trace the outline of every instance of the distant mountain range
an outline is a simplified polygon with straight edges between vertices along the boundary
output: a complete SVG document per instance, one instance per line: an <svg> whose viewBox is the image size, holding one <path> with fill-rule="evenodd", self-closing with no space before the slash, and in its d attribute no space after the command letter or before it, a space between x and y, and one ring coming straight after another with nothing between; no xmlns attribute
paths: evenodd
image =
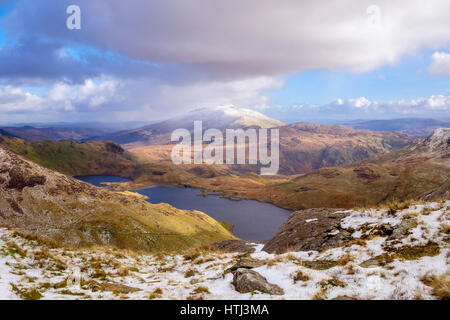
<svg viewBox="0 0 450 320"><path fill-rule="evenodd" d="M445 128L450 128L450 120L423 119L421 118L401 118L403 119L381 120L360 120L352 122L343 123L343 125L357 129L364 129L378 131L391 131L400 132L416 136L427 136L432 133L435 129L444 127Z"/></svg>
<svg viewBox="0 0 450 320"><path fill-rule="evenodd" d="M360 161L356 161L337 166L326 165L316 170L310 170L304 174L266 176L250 173L235 174L229 170L218 170L221 166L188 165L176 166L169 161L149 161L146 170L141 171L141 175L131 183L127 183L121 186L125 189L133 189L155 183L163 183L188 186L204 189L204 194L213 193L220 194L231 199L254 199L264 202L269 202L288 209L299 209L323 207L340 208L349 208L382 205L416 199L430 200L450 196L450 128L440 128L427 138L420 139L405 147ZM310 152L299 152L299 159L281 159L282 165L305 165L320 153L311 148ZM344 155L352 151L357 153L358 147L351 148L352 143L344 140L336 143L332 157L322 159L336 159L336 155ZM320 135L311 135L311 139L326 139L325 130L331 130L333 126L319 126ZM372 138L369 131L366 140L359 138L357 132L355 141L364 144ZM352 129L344 127L350 136L355 134ZM304 145L319 145L312 140Z"/></svg>
<svg viewBox="0 0 450 320"><path fill-rule="evenodd" d="M335 166L349 163L389 152L394 149L401 148L414 142L416 138L402 133L361 130L357 130L340 125L322 125L306 123L300 123L288 125L282 122L268 117L254 110L243 109L232 106L222 106L217 108L199 109L182 116L158 123L132 130L122 131L88 139L107 141L113 141L122 145L128 150L150 161L170 160L170 155L173 145L171 141L171 134L175 129L182 128L193 130L193 122L200 119L203 124L203 129L216 128L224 132L226 128L278 128L280 132L280 174L292 174L305 173L326 166ZM243 172L259 171L259 167L240 165L231 168Z"/></svg>
<svg viewBox="0 0 450 320"><path fill-rule="evenodd" d="M25 126L21 127L4 127L0 130L0 134L7 136L16 137L23 139L29 142L33 142L49 140L52 141L65 140L69 140L78 141L84 138L95 135L99 134L103 134L109 132L109 131L102 129L95 129L80 127L49 128L38 128L31 126Z"/></svg>
<svg viewBox="0 0 450 320"><path fill-rule="evenodd" d="M158 144L166 144L170 139L170 133L176 129L181 128L192 130L194 120L203 120L203 129L214 128L222 130L229 128L239 128L258 127L263 128L282 127L286 125L283 121L270 118L257 111L228 105L210 108L201 108L180 116L163 121L139 121L118 123L96 122L74 123L65 122L57 123L31 123L17 124L0 127L0 134L4 136L17 137L29 142L48 140L55 141L63 140L82 141L92 140L103 141L113 141L131 148L142 146ZM417 118L403 118L399 119L377 120L354 120L337 124L352 128L375 131L384 131L399 132L415 136L428 136L436 129L442 127L446 128L450 127L450 120L445 120Z"/></svg>
<svg viewBox="0 0 450 320"><path fill-rule="evenodd" d="M278 128L280 132L280 174L293 174L306 173L324 167L343 165L383 154L403 147L416 141L415 137L403 133L372 130L358 130L342 125L322 125L303 122L287 125L281 121L270 118L254 110L239 108L229 105L212 108L202 108L174 118L134 129L111 132L115 125L98 124L98 128L91 124L78 124L73 126L63 123L51 128L38 128L30 126L0 128L1 132L4 136L17 137L29 142L36 142L44 140L101 141L109 141L121 144L123 148L138 156L159 166L161 161L170 161L170 156L173 145L171 141L171 133L175 130L181 128L192 130L194 121L201 120L203 125L203 130L210 128L216 128L223 131L228 128ZM92 144L85 144L73 149L75 145L66 143L60 144L42 143L33 145L33 152L29 151L31 155L39 153L45 158L45 152L55 155L55 163L65 158L60 152L55 150L64 150L74 158L77 165L86 165L88 154L92 159L103 154ZM260 171L259 166L235 165L228 168L243 173ZM70 165L66 168L50 167L68 173L73 173L77 170L68 171ZM353 127L363 127L364 123L352 123ZM86 156L79 156L82 149ZM434 124L429 121L419 123ZM90 155L95 149L94 156ZM394 129L387 126L385 129ZM30 145L23 149L31 148ZM24 154L22 149L19 154ZM90 167L95 166L91 162ZM106 168L112 168L108 164Z"/></svg>
<svg viewBox="0 0 450 320"><path fill-rule="evenodd" d="M0 134L4 136L17 137L29 142L49 140L53 141L66 140L79 141L94 136L101 135L126 129L134 128L138 126L142 126L143 122L106 123L96 122L91 122L89 123L45 123L23 124L18 124L4 127L0 127Z"/></svg>
<svg viewBox="0 0 450 320"><path fill-rule="evenodd" d="M88 174L111 174L124 176L134 180L121 186L114 186L118 190L128 190L156 183L174 184L201 188L207 191L218 191L231 198L251 198L274 203L282 207L296 209L321 206L332 207L350 207L364 205L373 205L396 199L403 200L413 197L418 197L429 191L441 189L438 194L446 193L445 184L449 177L450 128L438 128L428 139L422 139L401 133L352 129L342 125L319 125L307 123L277 126L280 131L280 173L285 174L268 178L253 174L259 169L245 165L217 165L213 166L197 165L174 165L167 156L173 144L154 144L126 149L114 142L86 141L81 143L69 141L46 141L30 143L14 137L0 137L0 146L48 168L71 175ZM155 143L167 133L161 129L158 140L146 139L147 143ZM160 123L151 128L163 127Z"/></svg>

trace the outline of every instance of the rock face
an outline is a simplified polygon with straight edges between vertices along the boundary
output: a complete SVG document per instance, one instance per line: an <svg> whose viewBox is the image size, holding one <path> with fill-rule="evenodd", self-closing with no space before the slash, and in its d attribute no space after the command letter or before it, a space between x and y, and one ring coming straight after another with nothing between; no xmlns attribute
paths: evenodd
<svg viewBox="0 0 450 320"><path fill-rule="evenodd" d="M279 254L291 251L304 251L313 250L320 251L337 246L351 239L351 234L346 230L340 229L340 221L349 214L344 211L338 211L337 209L317 208L294 212L278 231L272 239L267 242L263 249L266 252Z"/></svg>
<svg viewBox="0 0 450 320"><path fill-rule="evenodd" d="M424 144L428 146L429 150L432 152L445 152L448 154L450 147L450 128L439 128L434 131L431 135L424 140Z"/></svg>
<svg viewBox="0 0 450 320"><path fill-rule="evenodd" d="M247 269L242 268L235 271L233 279L233 284L238 292L242 293L246 293L254 291L258 291L269 294L276 295L283 295L285 291L278 286L274 284L270 284L267 279L255 271Z"/></svg>

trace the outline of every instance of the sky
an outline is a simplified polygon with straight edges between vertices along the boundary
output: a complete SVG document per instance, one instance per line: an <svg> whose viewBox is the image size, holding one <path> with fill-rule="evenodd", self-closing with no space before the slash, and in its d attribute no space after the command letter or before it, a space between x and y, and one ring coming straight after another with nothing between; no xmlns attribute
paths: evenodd
<svg viewBox="0 0 450 320"><path fill-rule="evenodd" d="M446 0L325 0L321 1L271 0L222 1L210 0L126 0L0 0L0 123L28 122L135 121L157 121L199 108L231 104L256 110L287 122L308 121L327 123L360 119L385 119L411 117L450 118L450 2ZM66 11L69 5L78 5L81 12L81 29L68 29L66 23L70 15Z"/></svg>

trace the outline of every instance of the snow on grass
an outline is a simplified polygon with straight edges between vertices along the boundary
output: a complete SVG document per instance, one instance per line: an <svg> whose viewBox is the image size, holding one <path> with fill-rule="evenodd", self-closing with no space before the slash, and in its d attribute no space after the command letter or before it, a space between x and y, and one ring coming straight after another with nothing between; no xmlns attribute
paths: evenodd
<svg viewBox="0 0 450 320"><path fill-rule="evenodd" d="M450 254L448 242L448 230L450 201L410 206L406 209L389 213L386 209L353 211L341 223L341 228L352 230L355 241L321 252L311 251L290 253L278 255L262 251L264 244L251 244L256 250L249 256L266 261L264 265L254 269L270 282L281 287L286 294L278 296L255 292L242 294L236 291L232 284L233 274L225 271L234 264L241 253L225 253L201 250L187 254L147 254L109 248L96 247L85 249L52 248L33 240L28 240L7 229L0 229L0 299L331 299L341 297L350 297L360 299L436 299L433 289L423 278L448 279ZM418 225L410 229L400 238L392 239L387 235L376 234L379 225L389 225L393 228L400 226L403 220L413 218ZM386 256L391 257L382 265L359 266L363 261ZM408 256L395 253L400 250L405 246L423 246ZM425 251L430 242L439 249Z"/></svg>

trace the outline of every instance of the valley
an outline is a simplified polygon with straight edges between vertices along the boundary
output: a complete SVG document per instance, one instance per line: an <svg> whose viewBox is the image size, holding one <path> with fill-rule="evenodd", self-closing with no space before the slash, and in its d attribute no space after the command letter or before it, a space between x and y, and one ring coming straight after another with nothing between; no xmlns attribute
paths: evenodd
<svg viewBox="0 0 450 320"><path fill-rule="evenodd" d="M420 139L400 133L355 130L346 127L300 123L280 127L280 167L284 174L265 176L255 173L256 168L246 165L173 164L168 155L173 144L162 144L161 136L151 137L150 144L134 143L121 145L111 141L45 141L27 142L17 137L0 136L0 284L0 297L11 299L218 299L224 298L244 299L448 299L448 278L443 271L447 269L450 159L449 155L450 129L437 129L429 137Z"/></svg>
<svg viewBox="0 0 450 320"><path fill-rule="evenodd" d="M230 199L251 199L274 204L282 208L293 210L318 207L338 207L347 208L378 205L392 201L403 201L409 198L417 198L443 185L449 177L448 146L441 146L442 152L425 148L427 141L401 133L352 129L347 127L301 123L277 127L280 131L280 174L271 176L259 176L259 165L231 165L173 164L169 154L174 145L170 141L170 130L179 127L189 127L190 121L198 117L204 122L204 130L213 126L223 129L228 126L233 127L244 125L267 127L280 126L279 122L253 111L249 113L232 107L222 107L207 110L197 110L184 116L131 131L124 131L104 138L112 138L126 143L120 146L114 142L88 141L80 143L72 141L42 141L30 143L11 137L2 137L0 143L8 149L50 169L71 175L117 175L132 181L108 184L109 188L118 191L134 190L154 185L187 186L203 190L203 194L216 193Z"/></svg>
<svg viewBox="0 0 450 320"><path fill-rule="evenodd" d="M146 300L142 314L170 319L282 318L281 313L305 314L304 304L293 300L450 300L450 8L448 0L347 1L256 1L98 0L94 1L0 0L0 300ZM96 309L100 317L126 310L116 302ZM340 308L317 308L315 303L311 312L326 311L331 317L348 312L348 304ZM403 318L415 312L411 303L396 306ZM83 307L66 309L71 314L93 315ZM35 303L33 311L41 306L48 311L48 303ZM10 305L13 316L22 311Z"/></svg>

